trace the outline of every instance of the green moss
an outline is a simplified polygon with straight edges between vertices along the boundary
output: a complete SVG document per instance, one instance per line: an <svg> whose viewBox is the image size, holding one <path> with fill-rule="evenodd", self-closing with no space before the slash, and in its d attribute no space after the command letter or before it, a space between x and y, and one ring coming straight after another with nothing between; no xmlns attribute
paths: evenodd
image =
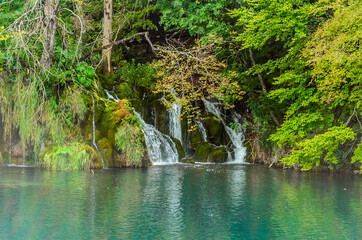
<svg viewBox="0 0 362 240"><path fill-rule="evenodd" d="M228 157L228 155L227 151L225 147L217 147L211 152L208 158L208 161L211 162L219 163L226 162Z"/></svg>
<svg viewBox="0 0 362 240"><path fill-rule="evenodd" d="M166 134L167 124L167 110L165 106L162 101L158 100L154 100L156 101L153 101L152 106L154 108L156 120L156 128L161 132L165 134Z"/></svg>
<svg viewBox="0 0 362 240"><path fill-rule="evenodd" d="M123 83L117 85L115 88L117 96L121 99L128 99L132 96L131 95L133 92L132 88L131 88L127 82L123 82Z"/></svg>
<svg viewBox="0 0 362 240"><path fill-rule="evenodd" d="M202 137L199 131L197 130L199 129L195 129L190 132L190 140L192 149L195 150L199 144L201 141L202 143Z"/></svg>
<svg viewBox="0 0 362 240"><path fill-rule="evenodd" d="M143 161L147 151L144 142L144 136L142 131L140 127L136 126L126 123L118 128L115 138L116 147L122 152L121 156L119 160L123 166L129 166L140 167L148 164ZM130 148L130 143L132 145Z"/></svg>
<svg viewBox="0 0 362 240"><path fill-rule="evenodd" d="M201 142L201 143L197 145L195 155L195 159L198 161L202 162L206 162L210 153L213 151L213 146L206 142Z"/></svg>
<svg viewBox="0 0 362 240"><path fill-rule="evenodd" d="M178 139L171 137L171 138L175 144L178 152L179 158L179 160L185 157L185 153L181 143Z"/></svg>
<svg viewBox="0 0 362 240"><path fill-rule="evenodd" d="M100 154L93 146L88 145L84 145L84 149L88 152L92 154L92 160L90 168L102 168L103 166L103 165Z"/></svg>
<svg viewBox="0 0 362 240"><path fill-rule="evenodd" d="M62 170L70 170L89 169L92 165L92 161L95 157L95 151L87 145L83 143L73 142L69 144L60 145L56 146L53 145L45 148L41 154L40 162L43 167Z"/></svg>
<svg viewBox="0 0 362 240"><path fill-rule="evenodd" d="M195 161L192 159L185 159L180 161L183 163L188 163L195 164Z"/></svg>
<svg viewBox="0 0 362 240"><path fill-rule="evenodd" d="M223 126L221 122L217 117L213 116L206 116L203 121L206 129L207 131L208 141L216 145L222 145L222 138Z"/></svg>
<svg viewBox="0 0 362 240"><path fill-rule="evenodd" d="M113 162L112 153L113 155L113 147L109 140L106 138L101 138L97 143L100 150L103 153L104 159L108 164L106 165L111 165L109 164Z"/></svg>
<svg viewBox="0 0 362 240"><path fill-rule="evenodd" d="M142 108L143 104L141 99L137 96L135 97L133 97L130 101L131 104L137 112L141 112L142 110Z"/></svg>

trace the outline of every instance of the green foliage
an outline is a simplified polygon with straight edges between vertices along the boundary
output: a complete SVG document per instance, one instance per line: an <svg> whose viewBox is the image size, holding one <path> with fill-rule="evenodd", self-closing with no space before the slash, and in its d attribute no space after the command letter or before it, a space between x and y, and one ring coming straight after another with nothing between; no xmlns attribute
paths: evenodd
<svg viewBox="0 0 362 240"><path fill-rule="evenodd" d="M91 153L87 152L87 148L84 144L77 142L73 142L70 144L60 145L56 147L49 152L45 153L41 163L43 167L50 168L56 170L76 170L89 169L91 165L91 161L94 156L91 155Z"/></svg>
<svg viewBox="0 0 362 240"><path fill-rule="evenodd" d="M240 124L237 122L231 122L229 123L229 127L231 127L234 131L238 132L240 129ZM248 125L246 124L247 125L243 125L243 127Z"/></svg>
<svg viewBox="0 0 362 240"><path fill-rule="evenodd" d="M148 63L144 64L139 64L141 63L136 64L135 62L127 63L129 62L123 62L120 68L116 71L115 75L119 77L119 78L122 82L126 82L129 86L138 87L143 87L152 91L155 87L155 76L157 72L157 69L152 65Z"/></svg>
<svg viewBox="0 0 362 240"><path fill-rule="evenodd" d="M115 135L115 144L118 149L124 154L125 158L126 165L129 166L142 167L142 160L147 151L144 144L144 140L142 131L139 126L126 123L117 128L117 132Z"/></svg>
<svg viewBox="0 0 362 240"><path fill-rule="evenodd" d="M285 164L292 165L298 163L302 170L310 170L314 165L319 166L321 160L335 164L339 163L334 153L340 145L344 143L348 140L354 140L355 136L354 132L350 128L343 126L335 126L328 129L325 133L317 135L310 139L306 139L297 143L296 146L297 149L292 151L290 155L280 160Z"/></svg>
<svg viewBox="0 0 362 240"><path fill-rule="evenodd" d="M352 158L351 157L351 161L352 165L354 163L359 163L361 171L362 174L362 144L358 144L354 151L354 154Z"/></svg>
<svg viewBox="0 0 362 240"><path fill-rule="evenodd" d="M227 16L227 9L233 8L240 1L228 0L213 0L209 1L201 0L186 1L180 0L171 1L163 0L157 0L156 8L161 12L161 19L160 23L163 24L166 30L173 30L174 28L188 31L192 35L200 34L203 35L219 33L217 34L224 34L227 32L229 24Z"/></svg>
<svg viewBox="0 0 362 240"><path fill-rule="evenodd" d="M304 53L308 58L308 62L312 68L311 74L317 86L318 90L322 94L321 101L327 103L332 107L343 106L347 104L354 104L361 101L362 91L361 82L362 70L362 60L361 62L362 50L361 44L362 38L362 5L352 1L349 6L340 6L335 9L334 16L320 26L308 43Z"/></svg>

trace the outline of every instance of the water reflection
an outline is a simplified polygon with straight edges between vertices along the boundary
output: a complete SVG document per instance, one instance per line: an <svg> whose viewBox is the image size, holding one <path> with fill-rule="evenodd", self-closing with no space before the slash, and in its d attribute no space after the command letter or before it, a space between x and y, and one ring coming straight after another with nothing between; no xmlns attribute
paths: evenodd
<svg viewBox="0 0 362 240"><path fill-rule="evenodd" d="M60 172L29 168L0 168L0 239L271 239L362 239L362 177L352 175L316 173L304 173L246 165L174 165L172 166L159 166L147 169L101 170L94 173L86 172Z"/></svg>

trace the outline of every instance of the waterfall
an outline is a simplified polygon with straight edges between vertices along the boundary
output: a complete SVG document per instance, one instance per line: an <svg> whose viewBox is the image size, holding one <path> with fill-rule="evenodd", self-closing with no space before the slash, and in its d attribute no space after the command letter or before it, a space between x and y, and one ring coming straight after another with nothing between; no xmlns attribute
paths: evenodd
<svg viewBox="0 0 362 240"><path fill-rule="evenodd" d="M103 168L105 168L105 163L101 153L99 150L98 146L96 142L95 133L96 129L95 122L95 102L93 94L92 95L93 107L92 124L92 136L93 144L95 148L99 154L103 165Z"/></svg>
<svg viewBox="0 0 362 240"><path fill-rule="evenodd" d="M238 123L238 129L234 130L231 127L227 126L227 124L223 117L220 109L213 103L205 99L204 102L206 110L212 113L219 118L224 126L225 130L229 137L233 145L232 149L234 153L234 157L232 158L229 154L228 161L229 162L244 162L246 154L246 147L243 146L243 143L244 137L238 117L235 113L232 120Z"/></svg>
<svg viewBox="0 0 362 240"><path fill-rule="evenodd" d="M195 122L200 133L203 141L206 142L207 142L207 135L206 130L201 121L197 119L195 119Z"/></svg>
<svg viewBox="0 0 362 240"><path fill-rule="evenodd" d="M179 117L181 114L182 110L182 106L176 103L175 103L169 107L169 112L168 110L169 118L169 132L172 137L178 139L182 144L182 133L181 122L179 118ZM168 102L167 101L164 96L163 98L162 96L161 101L166 102ZM171 93L174 97L176 100L176 97L173 90Z"/></svg>
<svg viewBox="0 0 362 240"><path fill-rule="evenodd" d="M170 137L160 132L152 125L146 123L143 119L140 114L134 111L134 113L140 121L142 126L142 131L144 132L147 149L150 157L152 161L155 165L163 164L178 163L178 154L177 149L175 144Z"/></svg>
<svg viewBox="0 0 362 240"><path fill-rule="evenodd" d="M107 99L105 100L110 101L119 102L120 100L117 95L110 91L106 90L105 89L106 96L107 94Z"/></svg>

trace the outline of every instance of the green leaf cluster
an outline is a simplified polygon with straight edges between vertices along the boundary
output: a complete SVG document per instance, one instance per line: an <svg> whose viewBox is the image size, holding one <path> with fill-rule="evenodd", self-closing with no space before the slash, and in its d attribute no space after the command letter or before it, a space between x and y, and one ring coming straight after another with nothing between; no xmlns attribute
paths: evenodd
<svg viewBox="0 0 362 240"><path fill-rule="evenodd" d="M117 131L115 135L115 143L116 147L120 150L125 157L124 161L125 161L127 166L140 167L142 166L142 161L147 151L145 145L142 131L138 125L134 125L127 123L125 123L119 127L118 127Z"/></svg>

